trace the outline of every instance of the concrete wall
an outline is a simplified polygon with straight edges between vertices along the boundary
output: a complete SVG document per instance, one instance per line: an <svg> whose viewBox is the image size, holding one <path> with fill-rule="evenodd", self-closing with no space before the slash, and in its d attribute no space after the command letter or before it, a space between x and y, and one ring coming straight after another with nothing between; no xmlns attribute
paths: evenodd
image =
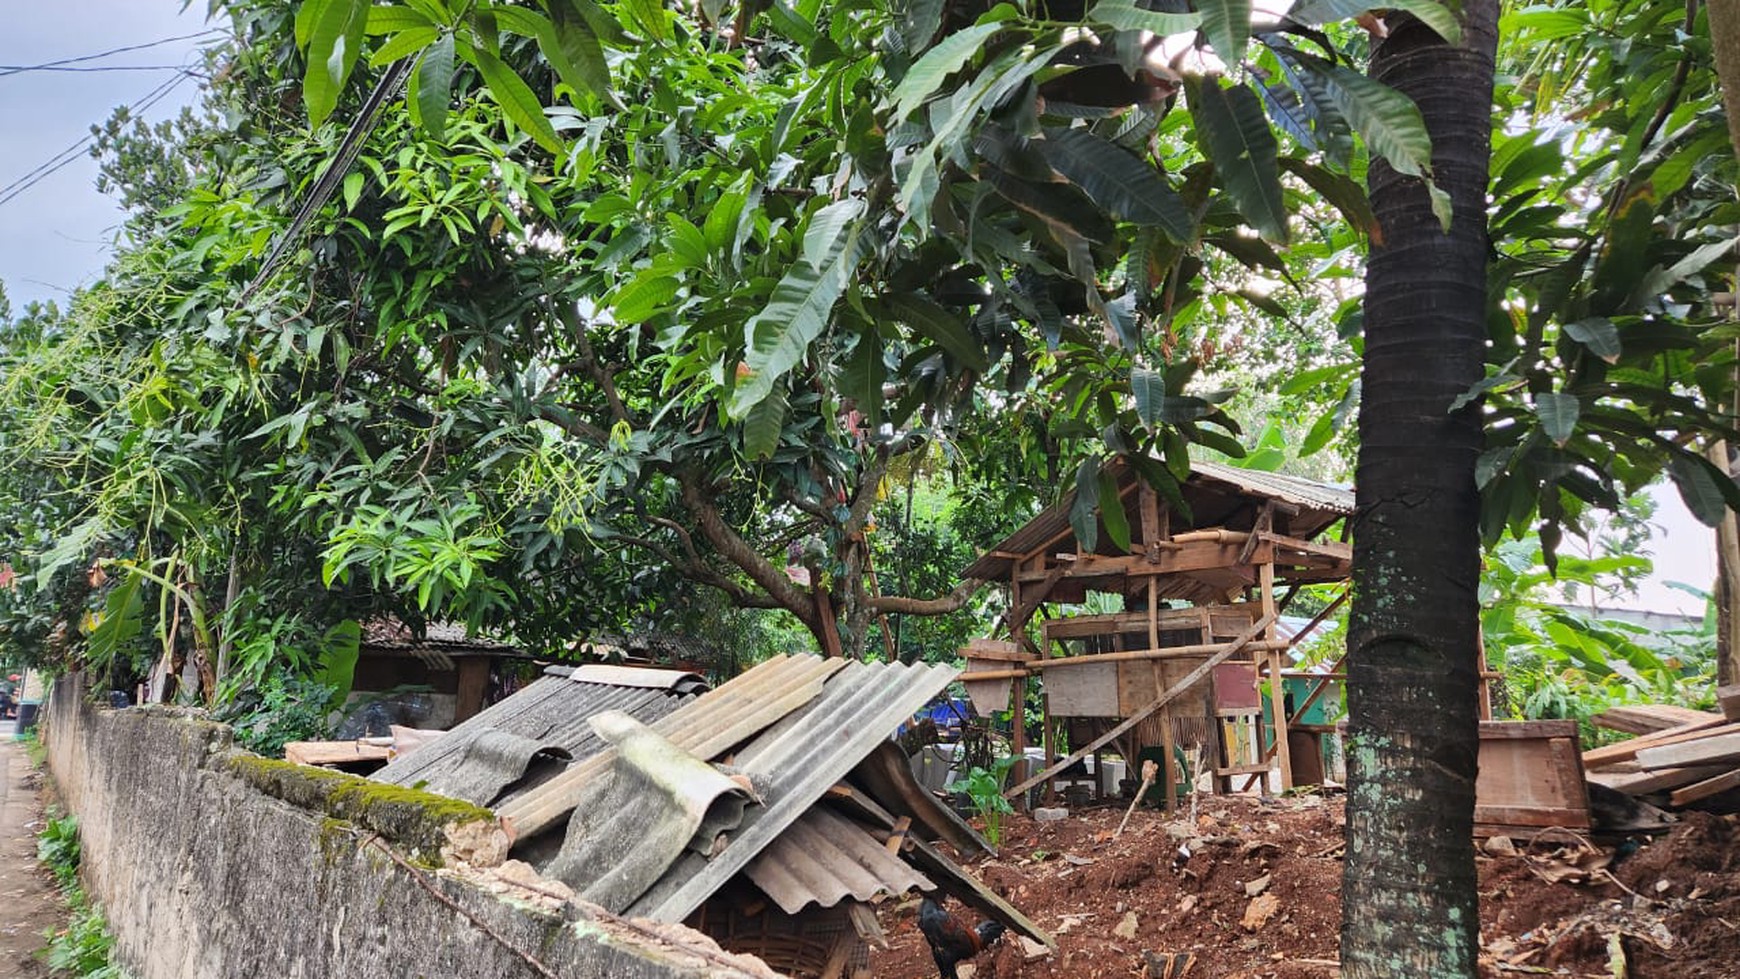
<svg viewBox="0 0 1740 979"><path fill-rule="evenodd" d="M517 887L485 874L406 868L371 843L373 834L346 821L274 798L239 775L228 728L164 709L97 710L86 704L71 681L61 681L45 711L50 768L64 801L79 816L87 889L105 909L117 942L117 957L137 979L296 977L425 977L447 979L542 977L619 977L623 979L773 976L758 959L722 953L711 940L682 927L631 924ZM499 940L449 905L449 901L480 919Z"/></svg>

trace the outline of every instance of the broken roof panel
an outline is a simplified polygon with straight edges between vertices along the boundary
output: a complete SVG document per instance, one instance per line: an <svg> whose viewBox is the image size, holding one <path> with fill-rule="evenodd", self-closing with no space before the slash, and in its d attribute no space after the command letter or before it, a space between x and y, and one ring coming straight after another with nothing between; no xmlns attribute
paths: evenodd
<svg viewBox="0 0 1740 979"><path fill-rule="evenodd" d="M695 699L697 690L691 675L675 671L675 680L651 686L645 670L629 669L619 676L610 672L624 668L595 666L584 680L550 674L461 724L437 740L399 758L372 776L377 780L406 786L422 782L432 791L488 805L501 805L532 790L529 786L515 789L499 800L503 789L522 779L535 753L473 751L474 741L500 733L535 743L542 749L557 749L576 759L588 757L607 747L586 721L595 714L617 709L644 723L653 723Z"/></svg>
<svg viewBox="0 0 1740 979"><path fill-rule="evenodd" d="M748 810L739 829L711 859L692 852L684 855L630 910L631 914L666 921L682 921L779 836L903 722L948 685L960 672L951 666L851 663L829 678L818 697L763 732L736 755L735 767L753 778L765 804Z"/></svg>
<svg viewBox="0 0 1740 979"><path fill-rule="evenodd" d="M830 908L847 897L866 903L883 894L897 895L913 889L929 891L936 887L931 880L892 853L861 826L823 806L812 807L746 866L744 873L785 912L795 915L811 903Z"/></svg>

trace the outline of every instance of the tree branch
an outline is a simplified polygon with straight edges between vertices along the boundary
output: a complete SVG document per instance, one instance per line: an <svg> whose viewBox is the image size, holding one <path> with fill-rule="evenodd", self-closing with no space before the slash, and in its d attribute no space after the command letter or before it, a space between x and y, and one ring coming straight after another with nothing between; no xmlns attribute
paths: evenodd
<svg viewBox="0 0 1740 979"><path fill-rule="evenodd" d="M902 596L869 596L867 602L872 610L883 613L896 613L923 616L941 615L960 610L986 583L985 579L970 578L965 580L946 596L930 599L920 599Z"/></svg>
<svg viewBox="0 0 1740 979"><path fill-rule="evenodd" d="M693 471L679 471L673 474L678 482L684 504L695 518L702 535L721 556L740 569L782 607L796 616L814 631L818 631L820 624L817 611L808 593L795 585L780 568L776 567L726 523L715 505L705 496Z"/></svg>

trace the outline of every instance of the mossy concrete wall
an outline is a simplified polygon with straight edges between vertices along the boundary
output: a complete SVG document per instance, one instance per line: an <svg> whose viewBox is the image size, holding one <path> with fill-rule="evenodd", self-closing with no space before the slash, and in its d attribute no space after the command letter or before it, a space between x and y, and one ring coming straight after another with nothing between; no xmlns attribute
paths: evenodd
<svg viewBox="0 0 1740 979"><path fill-rule="evenodd" d="M50 768L64 803L79 816L86 887L105 910L116 938L117 958L138 979L297 977L501 977L612 977L616 979L674 979L691 976L768 977L760 961L725 955L706 937L676 926L659 926L656 933L568 905L558 913L502 897L470 880L417 867L440 861L437 855L404 851L409 868L378 847L374 830L263 788L225 727L189 714L160 709L98 710L85 703L73 680L62 680L47 705L44 725ZM498 939L446 902L479 918Z"/></svg>

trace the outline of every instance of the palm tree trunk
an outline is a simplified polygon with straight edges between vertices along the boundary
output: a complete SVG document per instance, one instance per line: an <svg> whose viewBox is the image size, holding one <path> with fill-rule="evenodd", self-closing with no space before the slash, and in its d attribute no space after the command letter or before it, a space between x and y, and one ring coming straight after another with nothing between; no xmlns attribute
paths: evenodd
<svg viewBox="0 0 1740 979"><path fill-rule="evenodd" d="M1355 529L1354 596L1350 622L1347 854L1343 887L1342 970L1347 979L1394 979L1402 976L1471 979L1477 975L1477 895L1472 831L1477 749L1479 502L1473 471L1482 443L1478 406L1450 413L1450 403L1482 377L1487 243L1485 213L1498 0L1463 0L1464 42L1452 47L1411 17L1391 17L1392 33L1373 50L1372 75L1416 100L1432 136L1435 180L1453 199L1453 228L1444 233L1422 182L1374 161L1368 179L1382 239L1374 242L1366 278L1364 361Z"/></svg>

